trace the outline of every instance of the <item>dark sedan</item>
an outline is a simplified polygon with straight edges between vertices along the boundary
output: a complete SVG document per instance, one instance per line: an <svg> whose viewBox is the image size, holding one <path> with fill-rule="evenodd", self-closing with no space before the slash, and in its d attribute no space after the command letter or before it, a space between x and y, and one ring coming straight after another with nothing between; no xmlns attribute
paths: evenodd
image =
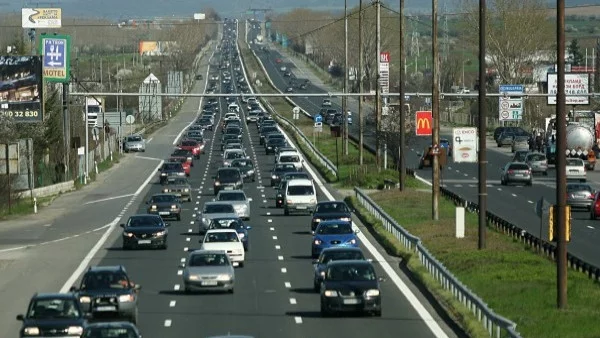
<svg viewBox="0 0 600 338"><path fill-rule="evenodd" d="M119 321L117 322L102 322L90 324L85 328L82 338L118 338L122 337L131 338L140 338L142 337L137 327L133 324L129 322Z"/></svg>
<svg viewBox="0 0 600 338"><path fill-rule="evenodd" d="M360 248L350 247L330 247L332 248L327 248L322 251L318 259L313 261L314 273L314 288L316 292L320 292L321 283L325 274L325 271L328 263L332 261L347 260L367 260L364 255Z"/></svg>
<svg viewBox="0 0 600 338"><path fill-rule="evenodd" d="M230 166L234 168L238 168L242 174L245 181L246 180L250 180L255 183L256 177L256 170L252 161L253 160L245 159L236 159L232 161Z"/></svg>
<svg viewBox="0 0 600 338"><path fill-rule="evenodd" d="M181 218L181 202L178 196L174 194L154 194L146 203L148 206L148 214L159 215L162 219L170 218L175 219L180 222Z"/></svg>
<svg viewBox="0 0 600 338"><path fill-rule="evenodd" d="M287 173L291 172L295 172L297 171L296 167L292 164L287 163L289 164L276 164L274 168L271 172L271 186L278 186L280 182L282 177Z"/></svg>
<svg viewBox="0 0 600 338"><path fill-rule="evenodd" d="M585 209L590 210L593 204L595 197L595 192L593 188L588 184L576 183L568 183L566 187L567 189L567 204L573 208L581 208Z"/></svg>
<svg viewBox="0 0 600 338"><path fill-rule="evenodd" d="M56 336L59 332L61 337L81 337L82 334L87 324L86 316L80 307L80 303L75 295L71 293L36 293L30 301L27 311L25 315L21 314L17 315L16 319L22 322L19 337L47 337Z"/></svg>
<svg viewBox="0 0 600 338"><path fill-rule="evenodd" d="M286 140L283 138L269 138L266 143L265 146L265 151L267 155L277 153L279 148L285 147L288 145Z"/></svg>
<svg viewBox="0 0 600 338"><path fill-rule="evenodd" d="M171 157L186 157L191 166L193 167L193 162L194 156L192 152L191 151L177 148L172 152Z"/></svg>
<svg viewBox="0 0 600 338"><path fill-rule="evenodd" d="M320 292L321 316L328 316L340 312L361 312L372 313L376 316L380 317L382 313L380 283L383 280L377 277L375 270L371 262L367 261L343 260L330 262L325 269L325 275L322 282Z"/></svg>
<svg viewBox="0 0 600 338"><path fill-rule="evenodd" d="M348 222L352 222L351 215L351 211L349 207L342 201L327 201L325 202L319 202L316 206L311 222L311 231L314 232L320 222L327 220L340 220Z"/></svg>
<svg viewBox="0 0 600 338"><path fill-rule="evenodd" d="M175 176L184 177L186 176L185 170L183 167L182 163L178 162L166 162L159 168L160 176L160 184L166 184L167 180L171 177Z"/></svg>
<svg viewBox="0 0 600 338"><path fill-rule="evenodd" d="M123 249L129 249L143 247L151 247L167 249L168 244L167 240L168 236L168 230L169 224L164 222L164 221L160 216L154 215L134 215L129 218L126 224L119 224L123 229L123 241L122 245Z"/></svg>

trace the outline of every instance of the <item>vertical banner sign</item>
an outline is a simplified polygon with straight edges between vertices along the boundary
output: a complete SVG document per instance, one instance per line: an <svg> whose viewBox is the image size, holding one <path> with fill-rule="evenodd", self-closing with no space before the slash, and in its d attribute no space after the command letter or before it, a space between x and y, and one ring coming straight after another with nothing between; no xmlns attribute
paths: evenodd
<svg viewBox="0 0 600 338"><path fill-rule="evenodd" d="M467 162L468 163L476 163L478 159L477 152L478 143L477 128L467 127L463 128L453 128L453 133L452 146L453 152L452 156L455 163Z"/></svg>
<svg viewBox="0 0 600 338"><path fill-rule="evenodd" d="M432 126L433 124L432 111L417 111L415 118L416 119L415 123L416 127L415 134L418 136L432 136Z"/></svg>
<svg viewBox="0 0 600 338"><path fill-rule="evenodd" d="M390 52L381 52L379 62L379 71L381 94L389 94L389 81L390 59Z"/></svg>
<svg viewBox="0 0 600 338"><path fill-rule="evenodd" d="M43 60L42 64L44 80L50 82L58 82L62 83L69 82L70 78L70 36L64 35L53 35L51 36L41 36L39 49Z"/></svg>
<svg viewBox="0 0 600 338"><path fill-rule="evenodd" d="M522 120L523 116L523 112L524 100L522 96L509 96L512 94L524 94L525 90L523 85L500 85L499 90L500 94L506 94L499 97L499 121L518 121Z"/></svg>
<svg viewBox="0 0 600 338"><path fill-rule="evenodd" d="M590 77L588 73L565 73L565 80L566 105L590 105L589 96L575 96L578 95L585 94L585 95L589 94L589 81ZM553 95L547 97L547 105L556 105L557 83L557 73L548 73L547 75L548 93Z"/></svg>
<svg viewBox="0 0 600 338"><path fill-rule="evenodd" d="M43 122L42 100L43 94L41 61L39 56L0 56L0 115L13 119L15 123L32 122Z"/></svg>

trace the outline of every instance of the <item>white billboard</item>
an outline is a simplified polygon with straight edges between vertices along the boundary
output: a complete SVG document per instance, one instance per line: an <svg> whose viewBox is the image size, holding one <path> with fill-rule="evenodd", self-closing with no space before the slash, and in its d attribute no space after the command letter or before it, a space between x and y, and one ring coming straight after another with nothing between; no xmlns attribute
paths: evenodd
<svg viewBox="0 0 600 338"><path fill-rule="evenodd" d="M60 8L22 8L22 28L61 28L62 24L62 13Z"/></svg>
<svg viewBox="0 0 600 338"><path fill-rule="evenodd" d="M589 105L589 96L571 96L569 95L589 94L589 79L590 77L588 73L565 73L565 85L566 101L566 105ZM552 95L547 97L547 105L556 105L556 95L558 90L557 77L557 73L548 73L547 75L548 93Z"/></svg>
<svg viewBox="0 0 600 338"><path fill-rule="evenodd" d="M193 17L195 21L196 20L205 20L206 16L205 17L205 13L194 13Z"/></svg>
<svg viewBox="0 0 600 338"><path fill-rule="evenodd" d="M464 162L471 163L476 163L478 159L477 148L478 150L478 141L477 128L471 127L465 127L463 128L453 128L452 149L452 156L455 163L460 163Z"/></svg>

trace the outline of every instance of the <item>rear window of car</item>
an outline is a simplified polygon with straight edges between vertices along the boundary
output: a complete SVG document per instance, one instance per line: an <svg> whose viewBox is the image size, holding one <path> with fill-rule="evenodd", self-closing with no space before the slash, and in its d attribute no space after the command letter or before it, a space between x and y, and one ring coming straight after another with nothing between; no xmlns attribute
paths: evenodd
<svg viewBox="0 0 600 338"><path fill-rule="evenodd" d="M128 139L129 142L138 142L142 141L142 137L140 136L129 136Z"/></svg>
<svg viewBox="0 0 600 338"><path fill-rule="evenodd" d="M183 141L182 144L182 146L196 146L197 144L197 142L195 141Z"/></svg>
<svg viewBox="0 0 600 338"><path fill-rule="evenodd" d="M511 164L509 167L509 169L514 170L529 170L529 166L525 164Z"/></svg>
<svg viewBox="0 0 600 338"><path fill-rule="evenodd" d="M592 187L586 184L567 184L567 190L568 192L585 191L591 192L593 191Z"/></svg>
<svg viewBox="0 0 600 338"><path fill-rule="evenodd" d="M542 154L531 154L533 155L528 155L527 160L528 161L544 161L546 160L546 156Z"/></svg>
<svg viewBox="0 0 600 338"><path fill-rule="evenodd" d="M225 178L239 178L239 170L235 169L237 170L220 170L218 173L218 177L222 179Z"/></svg>
<svg viewBox="0 0 600 338"><path fill-rule="evenodd" d="M566 164L568 166L583 166L584 164L582 160L578 159L567 159Z"/></svg>
<svg viewBox="0 0 600 338"><path fill-rule="evenodd" d="M287 191L288 195L314 195L314 190L312 186L289 186Z"/></svg>

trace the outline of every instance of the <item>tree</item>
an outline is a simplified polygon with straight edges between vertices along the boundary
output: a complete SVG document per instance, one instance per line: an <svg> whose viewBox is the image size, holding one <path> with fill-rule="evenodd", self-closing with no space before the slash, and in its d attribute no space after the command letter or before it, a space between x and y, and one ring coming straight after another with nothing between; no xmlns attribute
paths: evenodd
<svg viewBox="0 0 600 338"><path fill-rule="evenodd" d="M546 3L541 0L493 0L488 3L486 30L486 42L488 66L495 69L502 83L532 83L532 78L524 70L530 69L542 59L555 59L556 55L550 52L555 42L553 35L555 29L548 17ZM473 51L477 51L479 35L478 6L475 0L461 0L461 6L466 14L462 23L463 38L470 46Z"/></svg>
<svg viewBox="0 0 600 338"><path fill-rule="evenodd" d="M568 47L568 52L571 56L571 61L574 66L579 66L584 63L584 55L582 54L578 39L573 39Z"/></svg>

